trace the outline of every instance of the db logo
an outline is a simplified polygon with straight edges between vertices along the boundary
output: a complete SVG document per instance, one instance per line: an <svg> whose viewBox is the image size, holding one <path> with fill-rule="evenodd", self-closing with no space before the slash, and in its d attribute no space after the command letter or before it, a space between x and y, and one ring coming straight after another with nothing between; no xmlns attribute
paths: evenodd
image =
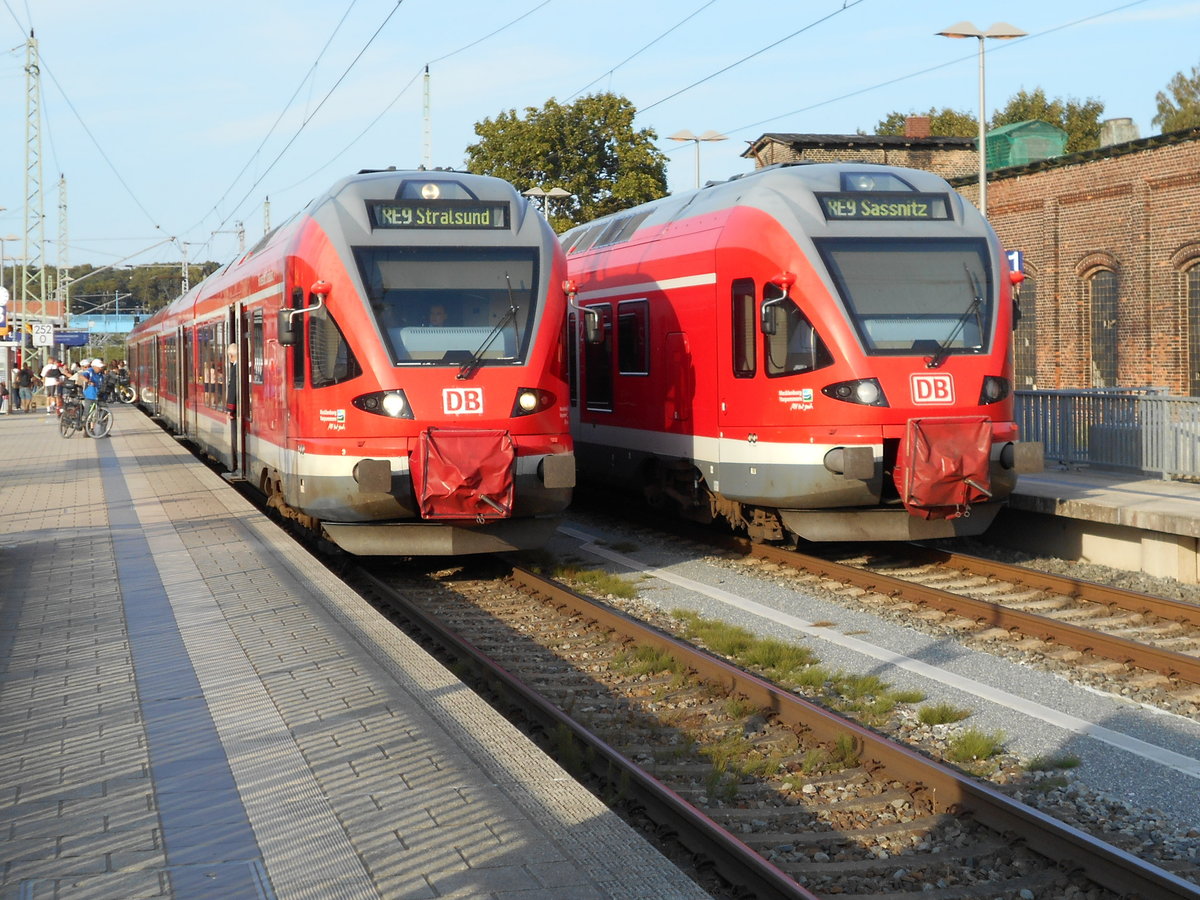
<svg viewBox="0 0 1200 900"><path fill-rule="evenodd" d="M948 374L912 374L910 378L910 384L913 404L954 404L954 399L953 377Z"/></svg>
<svg viewBox="0 0 1200 900"><path fill-rule="evenodd" d="M483 393L482 388L474 387L472 388L443 388L443 412L448 415L483 414Z"/></svg>

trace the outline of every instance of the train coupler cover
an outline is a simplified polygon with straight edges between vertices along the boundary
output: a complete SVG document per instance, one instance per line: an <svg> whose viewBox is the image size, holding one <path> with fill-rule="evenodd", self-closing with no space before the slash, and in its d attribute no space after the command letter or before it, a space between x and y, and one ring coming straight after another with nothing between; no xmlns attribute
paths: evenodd
<svg viewBox="0 0 1200 900"><path fill-rule="evenodd" d="M410 473L421 517L427 519L472 519L478 522L511 517L514 497L515 446L509 432L502 430L465 430L431 428L421 432L417 447L410 457Z"/></svg>
<svg viewBox="0 0 1200 900"><path fill-rule="evenodd" d="M992 440L992 423L989 418L976 416L909 419L904 442L897 460L895 480L905 506L912 515L927 519L950 519L969 515L972 504L983 502L991 498L990 459Z"/></svg>

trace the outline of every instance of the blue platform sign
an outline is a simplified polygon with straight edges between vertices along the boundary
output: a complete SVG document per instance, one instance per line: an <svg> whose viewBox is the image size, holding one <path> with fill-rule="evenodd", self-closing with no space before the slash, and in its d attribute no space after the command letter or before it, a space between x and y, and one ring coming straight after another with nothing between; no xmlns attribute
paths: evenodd
<svg viewBox="0 0 1200 900"><path fill-rule="evenodd" d="M1009 265L1011 271L1016 272L1024 272L1023 259L1023 251L1015 250L1006 251Z"/></svg>
<svg viewBox="0 0 1200 900"><path fill-rule="evenodd" d="M55 336L55 343L64 346L84 346L89 343L90 335L89 331L59 331Z"/></svg>

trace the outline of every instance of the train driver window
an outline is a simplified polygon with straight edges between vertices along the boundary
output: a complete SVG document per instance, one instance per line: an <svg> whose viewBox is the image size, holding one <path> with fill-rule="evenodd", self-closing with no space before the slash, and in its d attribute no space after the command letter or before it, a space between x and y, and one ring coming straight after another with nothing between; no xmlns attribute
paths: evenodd
<svg viewBox="0 0 1200 900"><path fill-rule="evenodd" d="M769 307L768 314L774 317L774 334L764 334L764 367L769 378L811 372L832 364L833 357L811 323L796 304L795 297ZM781 294L780 289L773 284L765 284L763 294L764 301L778 298Z"/></svg>
<svg viewBox="0 0 1200 900"><path fill-rule="evenodd" d="M340 328L329 314L328 309L323 306L307 315L308 331L308 347L311 370L311 383L313 387L322 387L346 381L359 375L362 371Z"/></svg>
<svg viewBox="0 0 1200 900"><path fill-rule="evenodd" d="M755 340L756 329L754 281L748 279L740 279L733 282L732 289L732 337L733 369L735 378L750 378L755 375L757 368Z"/></svg>

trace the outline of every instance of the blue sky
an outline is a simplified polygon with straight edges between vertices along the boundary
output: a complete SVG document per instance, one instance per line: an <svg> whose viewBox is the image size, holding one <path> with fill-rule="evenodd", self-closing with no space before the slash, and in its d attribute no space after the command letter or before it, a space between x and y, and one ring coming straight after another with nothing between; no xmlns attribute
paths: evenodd
<svg viewBox="0 0 1200 900"><path fill-rule="evenodd" d="M1200 2L1185 0L1027 2L846 0L786 0L749 9L742 0L455 0L207 0L202 4L147 0L3 0L0 66L0 207L0 237L25 234L25 39L35 29L42 61L42 179L48 264L180 262L185 243L189 259L226 261L237 252L236 223L243 222L248 244L263 234L265 197L276 225L338 179L361 168L414 167L425 160L423 66L430 64L430 161L435 166L462 167L476 121L605 89L624 95L639 109L637 127L654 129L668 158L670 190L690 189L696 178L696 146L665 139L680 130L723 132L729 140L701 145L700 177L708 181L751 170L740 154L763 132L846 133L869 131L890 112L948 107L973 112L978 108L978 41L941 38L935 33L965 18L981 28L1003 20L1030 33L1028 39L986 42L987 116L1019 90L1042 87L1051 98L1100 99L1106 118L1131 117L1144 137L1154 134L1155 97L1176 73L1200 65ZM69 234L64 257L58 244L60 172L67 180ZM4 242L8 257L22 255L22 240Z"/></svg>

